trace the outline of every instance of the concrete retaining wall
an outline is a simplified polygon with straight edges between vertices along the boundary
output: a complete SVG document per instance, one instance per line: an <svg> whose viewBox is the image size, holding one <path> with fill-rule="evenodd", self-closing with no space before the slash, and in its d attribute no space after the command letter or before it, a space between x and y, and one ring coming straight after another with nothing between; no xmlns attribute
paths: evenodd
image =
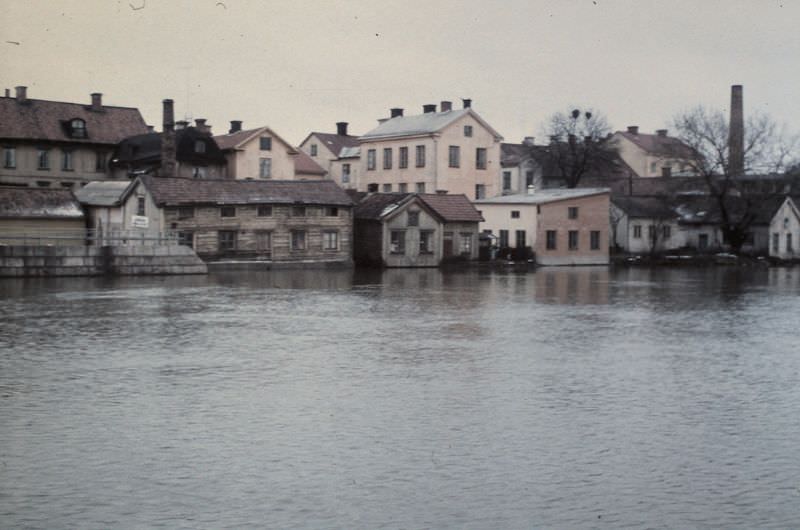
<svg viewBox="0 0 800 530"><path fill-rule="evenodd" d="M189 247L179 245L143 246L17 246L0 245L0 277L94 276L99 275L158 275L181 274L207 274L207 267Z"/></svg>

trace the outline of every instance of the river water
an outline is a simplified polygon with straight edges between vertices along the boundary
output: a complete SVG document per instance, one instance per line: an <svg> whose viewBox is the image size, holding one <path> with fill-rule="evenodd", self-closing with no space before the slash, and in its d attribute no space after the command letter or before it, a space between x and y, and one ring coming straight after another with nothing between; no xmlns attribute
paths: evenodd
<svg viewBox="0 0 800 530"><path fill-rule="evenodd" d="M421 270L370 272L285 271L157 278L0 280L0 528L800 528L800 269L646 269L564 268L531 273Z"/></svg>

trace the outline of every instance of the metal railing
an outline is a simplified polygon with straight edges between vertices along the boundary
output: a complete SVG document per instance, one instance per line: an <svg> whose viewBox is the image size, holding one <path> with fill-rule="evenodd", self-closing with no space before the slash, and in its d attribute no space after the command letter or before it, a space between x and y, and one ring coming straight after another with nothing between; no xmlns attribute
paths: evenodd
<svg viewBox="0 0 800 530"><path fill-rule="evenodd" d="M135 230L104 230L86 229L84 230L50 230L18 232L0 230L0 244L29 246L77 245L162 245L177 244L179 235L175 232L167 232L147 233Z"/></svg>

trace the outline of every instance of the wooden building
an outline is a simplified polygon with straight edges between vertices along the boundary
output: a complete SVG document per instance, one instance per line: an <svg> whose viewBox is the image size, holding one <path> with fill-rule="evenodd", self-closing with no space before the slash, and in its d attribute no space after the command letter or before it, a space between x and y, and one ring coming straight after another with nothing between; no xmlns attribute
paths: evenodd
<svg viewBox="0 0 800 530"><path fill-rule="evenodd" d="M69 189L43 189L28 187L0 187L0 245L85 245L85 217L81 206Z"/></svg>

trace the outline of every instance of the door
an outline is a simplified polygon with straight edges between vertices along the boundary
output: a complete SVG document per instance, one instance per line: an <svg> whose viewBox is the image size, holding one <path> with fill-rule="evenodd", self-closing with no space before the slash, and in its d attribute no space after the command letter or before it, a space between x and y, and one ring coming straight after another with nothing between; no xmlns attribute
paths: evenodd
<svg viewBox="0 0 800 530"><path fill-rule="evenodd" d="M258 254L263 256L270 257L271 255L272 241L272 233L268 231L259 231L255 233L256 243L256 249Z"/></svg>
<svg viewBox="0 0 800 530"><path fill-rule="evenodd" d="M453 256L453 232L444 232L443 237L443 257L445 258Z"/></svg>

